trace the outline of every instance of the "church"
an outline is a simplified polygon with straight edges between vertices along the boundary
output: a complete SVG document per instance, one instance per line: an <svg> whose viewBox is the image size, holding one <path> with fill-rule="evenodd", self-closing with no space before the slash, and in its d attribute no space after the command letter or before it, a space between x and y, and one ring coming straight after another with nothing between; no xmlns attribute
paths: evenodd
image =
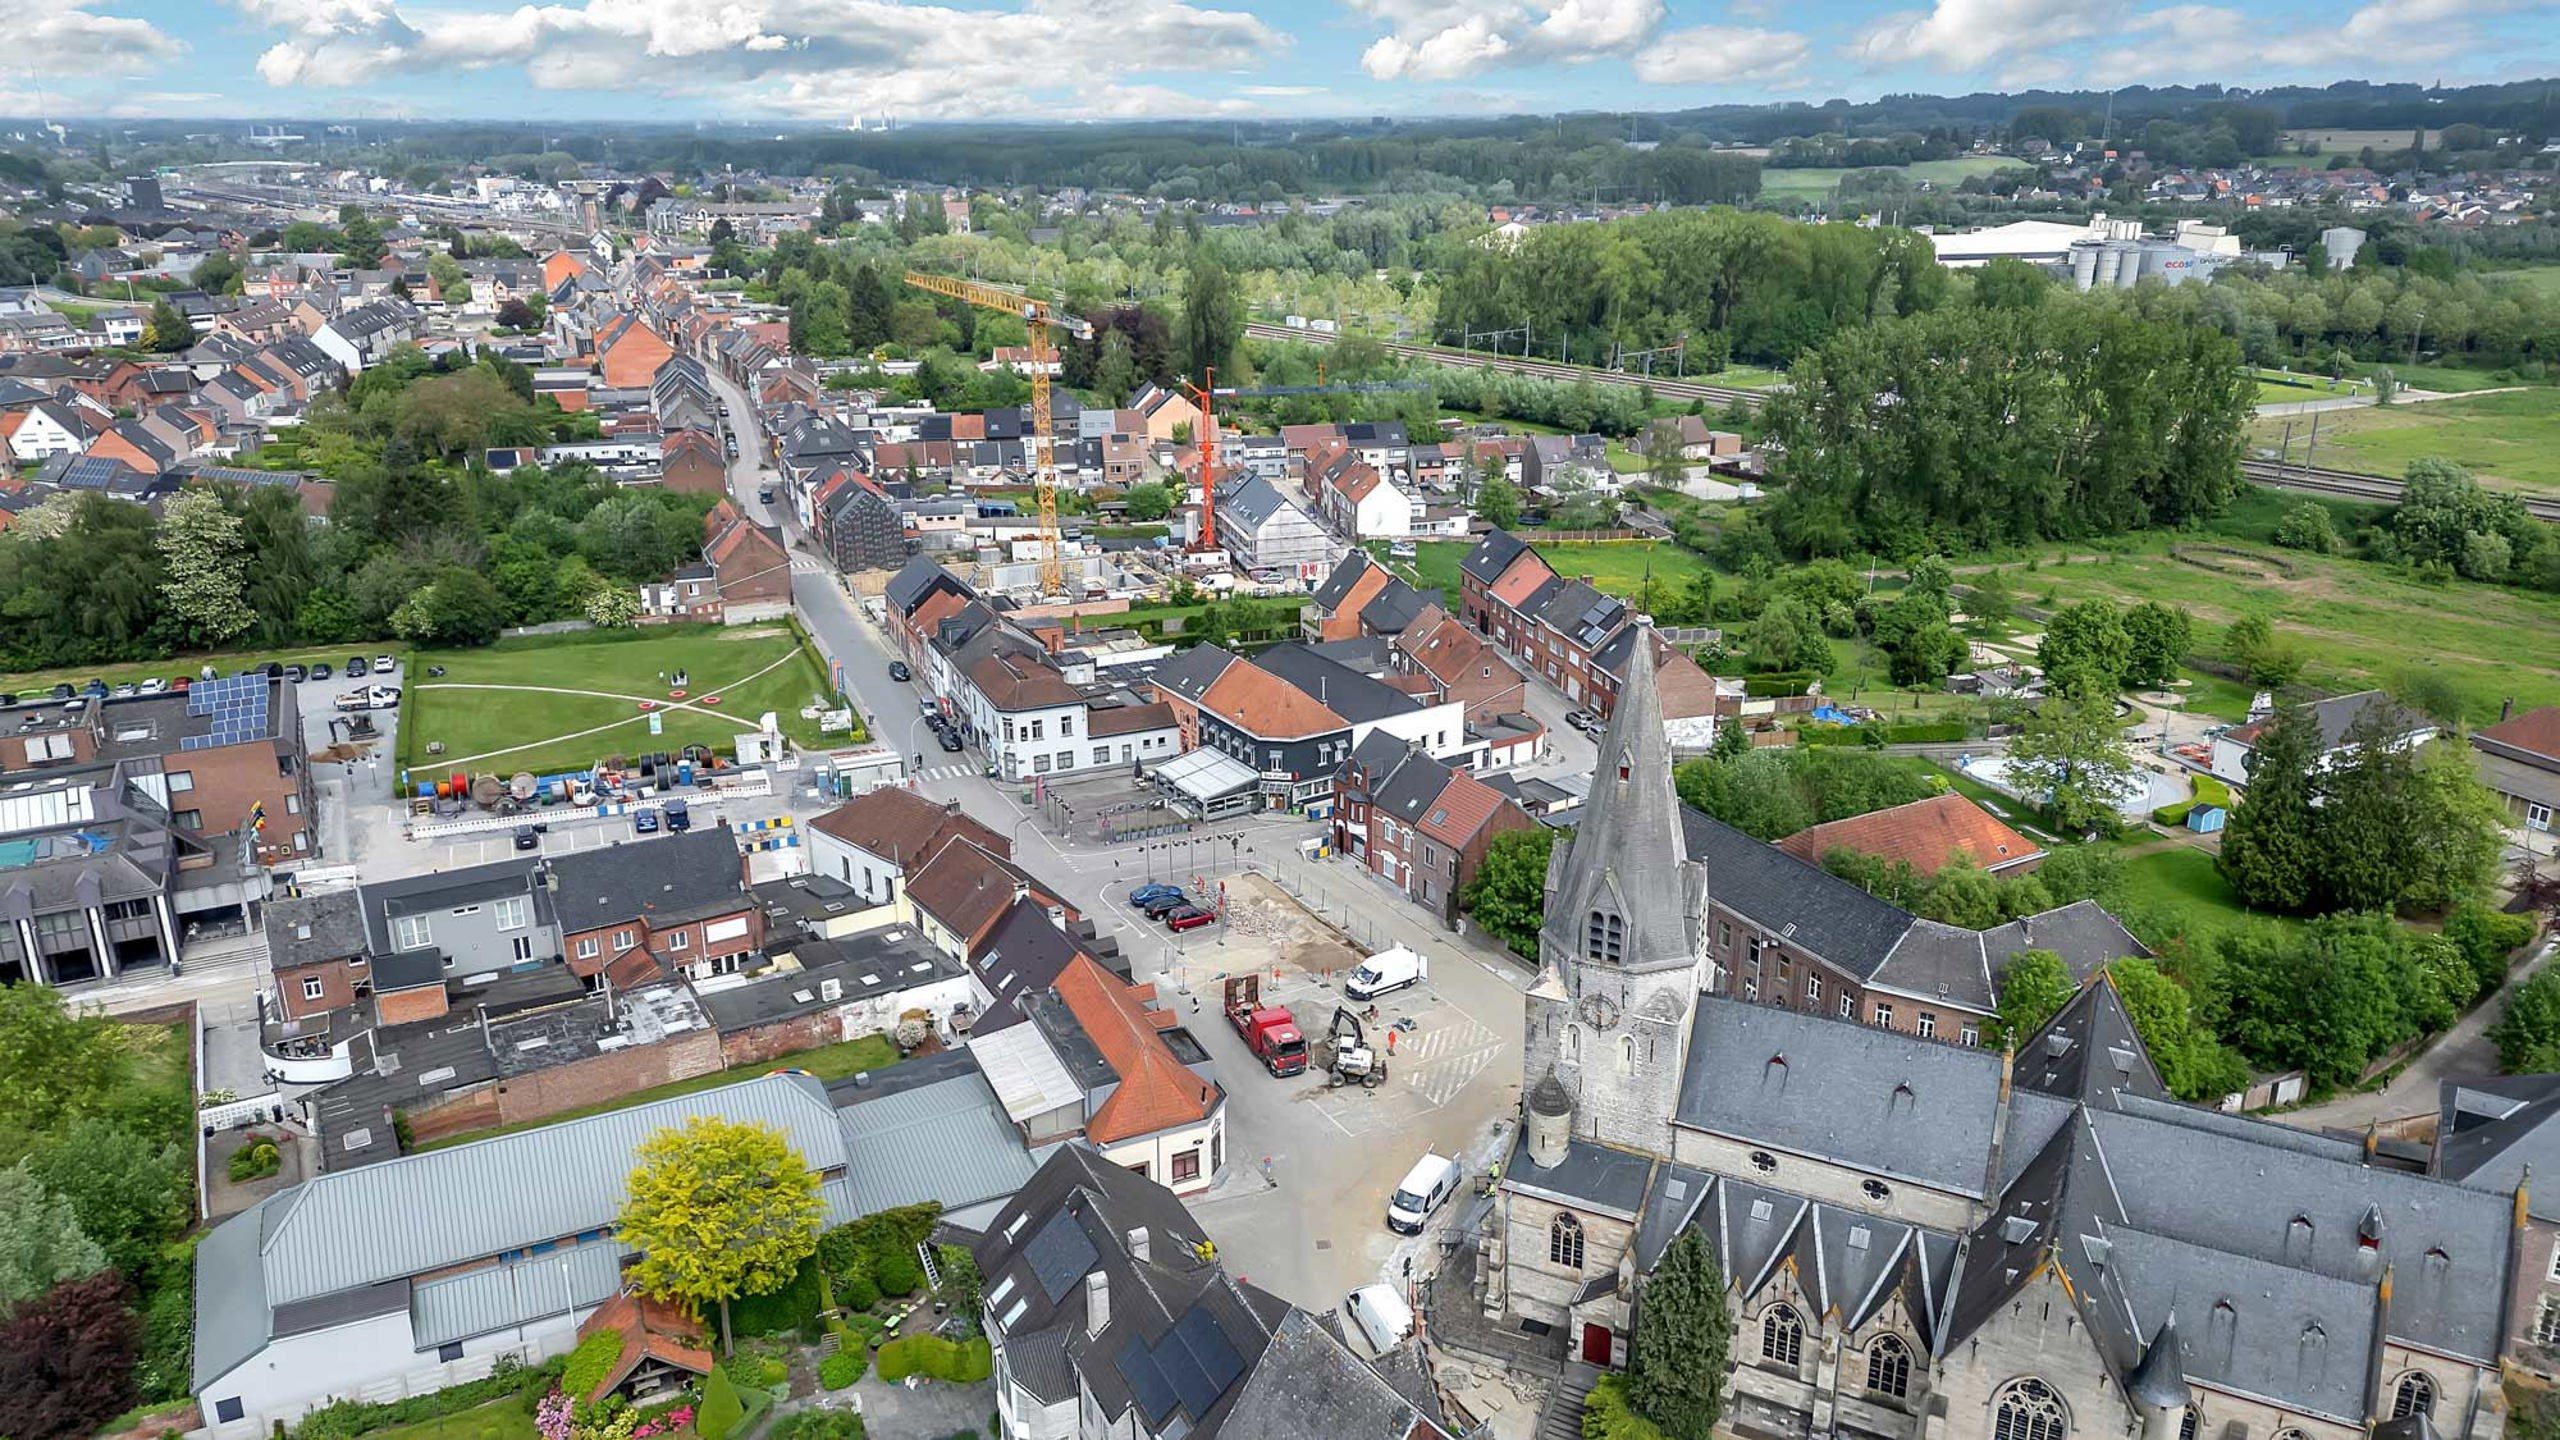
<svg viewBox="0 0 2560 1440"><path fill-rule="evenodd" d="M1525 1037L1524 1113L1477 1269L1487 1319L1565 1336L1572 1358L1623 1367L1652 1266L1683 1230L1700 1229L1723 1269L1735 1317L1725 1427L1778 1440L1845 1435L1891 1440L2202 1440L2499 1439L2506 1419L2499 1379L2520 1315L2560 1313L2560 1265L2529 1213L2523 1177L2496 1189L2383 1166L2364 1145L2176 1102L2163 1086L2103 965L2140 947L2094 905L2048 932L2076 935L2082 989L2041 1031L2004 1053L1910 1023L1931 992L1868 988L1839 1009L1768 967L1804 930L1840 929L1833 878L1680 805L1650 668L1635 666L1604 739L1581 825L1554 850ZM1991 990L2016 939L1960 931ZM1726 873L1743 873L1752 904L1741 911L1716 899Z"/></svg>

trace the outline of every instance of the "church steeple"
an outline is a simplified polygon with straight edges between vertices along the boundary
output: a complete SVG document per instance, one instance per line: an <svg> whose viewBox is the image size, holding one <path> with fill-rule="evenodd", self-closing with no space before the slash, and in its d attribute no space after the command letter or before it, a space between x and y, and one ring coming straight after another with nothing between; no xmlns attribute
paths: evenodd
<svg viewBox="0 0 2560 1440"><path fill-rule="evenodd" d="M1569 847L1558 847L1550 869L1547 918L1541 934L1541 964L1568 970L1578 963L1641 971L1693 965L1702 939L1705 879L1702 867L1688 856L1672 772L1672 760L1657 682L1657 647L1650 620L1639 616L1622 689L1602 740L1588 798Z"/></svg>

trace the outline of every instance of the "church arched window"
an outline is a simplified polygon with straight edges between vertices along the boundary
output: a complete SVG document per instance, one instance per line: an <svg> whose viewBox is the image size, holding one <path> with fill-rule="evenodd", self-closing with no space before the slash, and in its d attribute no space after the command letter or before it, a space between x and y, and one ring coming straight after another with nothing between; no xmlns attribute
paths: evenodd
<svg viewBox="0 0 2560 1440"><path fill-rule="evenodd" d="M1636 1042L1633 1035L1620 1036L1619 1047L1619 1061L1622 1074L1632 1074L1635 1067L1636 1057Z"/></svg>
<svg viewBox="0 0 2560 1440"><path fill-rule="evenodd" d="M1995 1404L1992 1440L2064 1440L2068 1427L2060 1399L2048 1385L2038 1379L2026 1378L2015 1382L2001 1392Z"/></svg>
<svg viewBox="0 0 2560 1440"><path fill-rule="evenodd" d="M2400 1378L2395 1393L2391 1418L2396 1420L2415 1414L2432 1415L2436 1392L2432 1377L2423 1371L2413 1370Z"/></svg>
<svg viewBox="0 0 2560 1440"><path fill-rule="evenodd" d="M1586 929L1586 958L1615 963L1622 959L1625 926L1622 918L1613 912L1594 910L1589 913Z"/></svg>
<svg viewBox="0 0 2560 1440"><path fill-rule="evenodd" d="M1577 1218L1569 1214L1559 1214L1552 1223L1550 1229L1550 1258L1552 1263L1570 1269L1581 1269L1584 1262L1584 1232Z"/></svg>
<svg viewBox="0 0 2560 1440"><path fill-rule="evenodd" d="M1871 1344L1868 1350L1867 1390L1872 1394L1898 1399L1908 1398L1911 1364L1910 1351L1899 1337L1888 1334L1880 1337Z"/></svg>
<svg viewBox="0 0 2560 1440"><path fill-rule="evenodd" d="M1578 1064L1580 1059L1580 1049L1581 1031L1578 1025L1568 1024L1565 1030L1562 1048L1562 1058L1566 1064Z"/></svg>
<svg viewBox="0 0 2560 1440"><path fill-rule="evenodd" d="M1803 1331L1802 1322L1792 1309L1783 1304L1773 1305L1764 1315L1761 1327L1761 1348L1763 1361L1793 1368L1801 1362Z"/></svg>

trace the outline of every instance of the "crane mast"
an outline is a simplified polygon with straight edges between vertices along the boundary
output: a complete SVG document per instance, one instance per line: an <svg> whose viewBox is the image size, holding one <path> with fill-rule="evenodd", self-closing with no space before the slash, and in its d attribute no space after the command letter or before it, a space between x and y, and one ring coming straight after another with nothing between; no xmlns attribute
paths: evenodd
<svg viewBox="0 0 2560 1440"><path fill-rule="evenodd" d="M1042 548L1040 579L1043 594L1065 595L1062 546L1059 528L1050 370L1057 354L1049 341L1048 329L1053 325L1084 339L1092 328L1078 317L1060 315L1049 302L1005 288L924 272L907 272L906 284L982 308L1015 314L1025 321L1030 362L1033 462L1038 514L1038 535Z"/></svg>

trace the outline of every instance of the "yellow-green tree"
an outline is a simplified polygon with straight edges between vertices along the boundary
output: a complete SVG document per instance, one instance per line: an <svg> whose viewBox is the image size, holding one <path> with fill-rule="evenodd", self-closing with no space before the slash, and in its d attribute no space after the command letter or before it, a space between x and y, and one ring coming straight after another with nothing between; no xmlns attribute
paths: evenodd
<svg viewBox="0 0 2560 1440"><path fill-rule="evenodd" d="M815 1250L822 1223L818 1176L775 1127L705 1116L657 1132L640 1149L619 1223L619 1238L641 1254L627 1274L633 1288L655 1299L683 1302L698 1311L709 1303L718 1305L724 1350L731 1346L729 1303L738 1296L766 1293L788 1283Z"/></svg>

